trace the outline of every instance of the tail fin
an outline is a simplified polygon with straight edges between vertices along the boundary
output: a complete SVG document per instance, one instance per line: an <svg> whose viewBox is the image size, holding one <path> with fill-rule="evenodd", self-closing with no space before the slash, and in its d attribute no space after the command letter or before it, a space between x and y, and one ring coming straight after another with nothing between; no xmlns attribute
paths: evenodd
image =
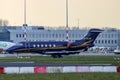
<svg viewBox="0 0 120 80"><path fill-rule="evenodd" d="M98 29L90 29L86 36L83 38L86 40L92 40L91 44L92 43L93 43L99 34L100 33L104 30Z"/></svg>

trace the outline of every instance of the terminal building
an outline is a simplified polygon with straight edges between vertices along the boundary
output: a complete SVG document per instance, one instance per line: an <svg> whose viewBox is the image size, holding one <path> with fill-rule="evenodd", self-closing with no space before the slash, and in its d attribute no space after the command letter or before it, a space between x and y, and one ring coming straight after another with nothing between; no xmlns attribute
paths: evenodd
<svg viewBox="0 0 120 80"><path fill-rule="evenodd" d="M53 28L46 29L45 27L41 26L27 26L26 29L26 41L65 41L66 39L66 30L61 28L55 29L51 29ZM97 38L95 42L96 47L100 47L115 48L118 46L120 46L120 30L118 29L112 29L114 28L110 29L111 28L107 29L108 28L104 29L105 30L101 33L100 34ZM22 26L1 26L0 29L0 41L8 41L16 43L23 41L24 41L24 27ZM87 33L89 29L69 29L69 40L72 41L79 40L83 38L84 38L84 37Z"/></svg>

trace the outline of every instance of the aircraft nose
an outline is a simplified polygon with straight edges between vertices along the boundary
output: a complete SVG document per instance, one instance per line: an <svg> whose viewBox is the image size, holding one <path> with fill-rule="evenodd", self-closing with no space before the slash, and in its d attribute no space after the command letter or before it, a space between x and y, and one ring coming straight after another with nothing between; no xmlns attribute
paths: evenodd
<svg viewBox="0 0 120 80"><path fill-rule="evenodd" d="M0 53L2 53L3 49L4 48L0 48Z"/></svg>

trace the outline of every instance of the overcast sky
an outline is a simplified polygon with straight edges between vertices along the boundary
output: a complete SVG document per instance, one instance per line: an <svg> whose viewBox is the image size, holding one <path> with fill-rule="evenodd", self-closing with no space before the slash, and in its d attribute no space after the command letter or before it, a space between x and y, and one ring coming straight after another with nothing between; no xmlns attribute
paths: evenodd
<svg viewBox="0 0 120 80"><path fill-rule="evenodd" d="M120 27L120 0L68 0L69 2L69 26L78 26L78 21L80 27L111 27L115 28ZM66 0L27 0L27 24L30 25L35 25L52 26L65 26L66 24L66 12L65 14L66 6ZM16 25L14 26L21 25L24 23L24 4L24 0L0 0L0 19L7 20L8 20L10 25Z"/></svg>

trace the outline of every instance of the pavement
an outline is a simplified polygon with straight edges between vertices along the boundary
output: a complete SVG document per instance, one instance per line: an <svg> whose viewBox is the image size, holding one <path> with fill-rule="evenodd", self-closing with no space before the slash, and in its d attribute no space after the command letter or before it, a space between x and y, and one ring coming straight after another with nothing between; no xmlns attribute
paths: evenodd
<svg viewBox="0 0 120 80"><path fill-rule="evenodd" d="M30 67L43 66L63 66L61 67L66 66L111 66L111 64L64 64L62 63L58 64L52 63L53 64L48 63L50 64L46 63L41 63L27 62L0 62L0 67Z"/></svg>

